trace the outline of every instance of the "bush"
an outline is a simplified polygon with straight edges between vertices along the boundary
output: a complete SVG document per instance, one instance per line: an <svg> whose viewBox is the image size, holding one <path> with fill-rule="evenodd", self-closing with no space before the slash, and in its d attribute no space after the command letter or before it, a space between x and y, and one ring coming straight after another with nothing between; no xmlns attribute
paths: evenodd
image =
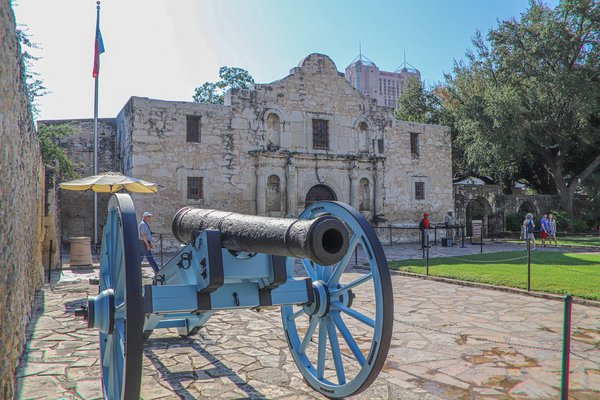
<svg viewBox="0 0 600 400"><path fill-rule="evenodd" d="M564 211L551 211L553 215L556 222L558 232L564 232L569 231L569 226L573 226L572 227L571 233L585 232L590 230L590 227L586 221L578 218L573 215L568 213Z"/></svg>
<svg viewBox="0 0 600 400"><path fill-rule="evenodd" d="M506 215L506 230L509 231L514 231L519 232L521 231L521 227L527 213L523 211L519 211L519 212L511 214Z"/></svg>

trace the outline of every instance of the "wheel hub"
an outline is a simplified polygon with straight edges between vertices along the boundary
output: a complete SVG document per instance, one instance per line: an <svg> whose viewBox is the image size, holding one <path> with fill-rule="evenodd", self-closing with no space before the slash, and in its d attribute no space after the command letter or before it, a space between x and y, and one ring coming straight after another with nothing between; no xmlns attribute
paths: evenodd
<svg viewBox="0 0 600 400"><path fill-rule="evenodd" d="M102 333L109 334L113 333L115 322L115 298L113 289L106 289L94 297L88 297L88 328L98 328Z"/></svg>
<svg viewBox="0 0 600 400"><path fill-rule="evenodd" d="M320 280L312 281L312 286L314 294L314 302L308 305L304 305L304 311L312 317L320 318L328 314L330 307L330 299L329 290L325 282Z"/></svg>

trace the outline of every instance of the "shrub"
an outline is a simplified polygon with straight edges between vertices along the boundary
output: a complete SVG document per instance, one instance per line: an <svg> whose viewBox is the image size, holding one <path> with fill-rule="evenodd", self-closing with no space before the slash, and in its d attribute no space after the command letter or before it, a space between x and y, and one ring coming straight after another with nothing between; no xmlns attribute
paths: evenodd
<svg viewBox="0 0 600 400"><path fill-rule="evenodd" d="M557 232L566 232L569 228L567 227L572 226L572 233L583 232L589 231L590 227L586 221L578 218L573 215L568 213L564 211L554 211L553 209L552 213L556 222L557 228Z"/></svg>
<svg viewBox="0 0 600 400"><path fill-rule="evenodd" d="M512 214L508 214L506 217L506 230L509 231L515 231L520 232L522 224L524 220L526 215L526 211L521 211Z"/></svg>

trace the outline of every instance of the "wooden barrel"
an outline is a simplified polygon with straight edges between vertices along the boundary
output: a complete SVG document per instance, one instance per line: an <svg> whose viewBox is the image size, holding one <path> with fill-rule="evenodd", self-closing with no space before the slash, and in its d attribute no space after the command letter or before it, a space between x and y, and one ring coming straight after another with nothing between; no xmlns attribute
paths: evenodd
<svg viewBox="0 0 600 400"><path fill-rule="evenodd" d="M70 237L70 266L88 266L92 265L91 246L91 237Z"/></svg>

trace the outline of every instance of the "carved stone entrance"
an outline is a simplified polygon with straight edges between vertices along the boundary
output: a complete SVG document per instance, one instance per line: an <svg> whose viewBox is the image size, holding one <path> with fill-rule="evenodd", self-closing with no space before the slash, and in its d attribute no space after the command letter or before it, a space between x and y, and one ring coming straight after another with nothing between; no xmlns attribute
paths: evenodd
<svg viewBox="0 0 600 400"><path fill-rule="evenodd" d="M333 190L329 187L325 185L315 185L307 192L305 203L305 207L309 206L313 203L318 201L331 200L338 200Z"/></svg>
<svg viewBox="0 0 600 400"><path fill-rule="evenodd" d="M467 236L472 236L472 220L480 220L484 221L485 226L483 227L484 231L484 235L487 235L488 225L487 217L492 216L492 209L489 203L485 198L481 197L476 197L478 198L471 199L467 205L466 212L466 218Z"/></svg>

